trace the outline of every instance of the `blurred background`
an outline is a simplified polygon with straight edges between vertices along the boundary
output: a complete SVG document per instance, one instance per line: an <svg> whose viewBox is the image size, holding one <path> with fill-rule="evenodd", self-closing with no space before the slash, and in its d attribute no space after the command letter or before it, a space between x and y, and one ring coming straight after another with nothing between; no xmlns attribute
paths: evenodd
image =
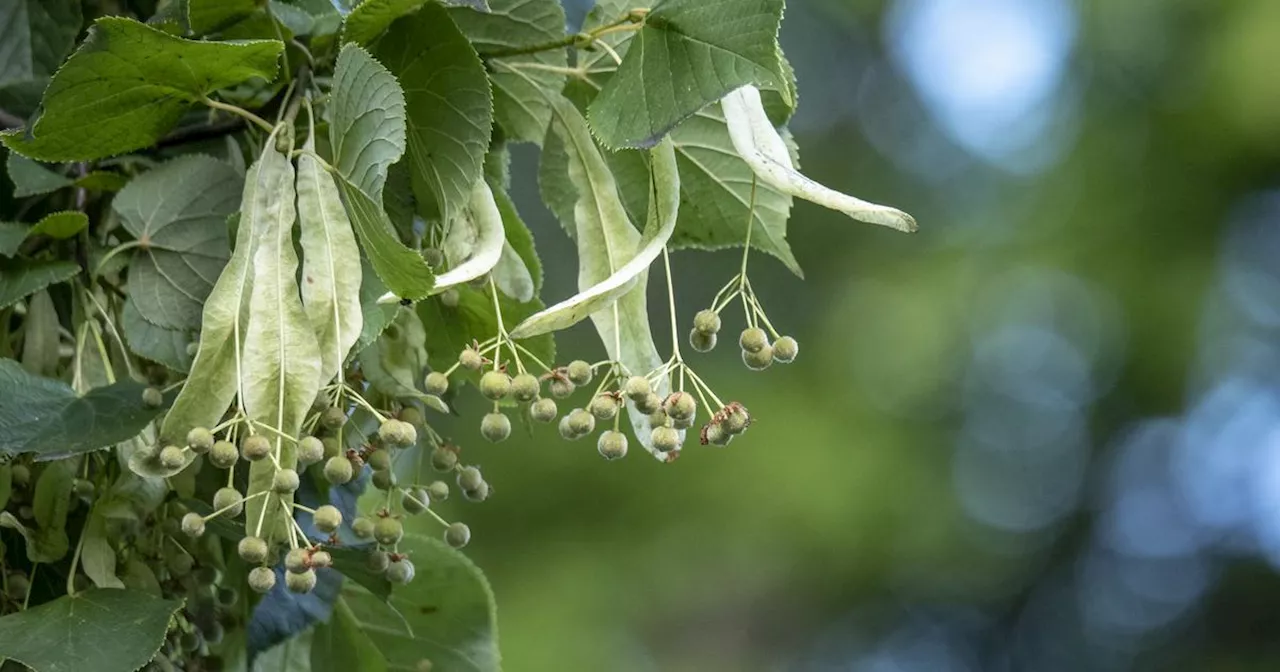
<svg viewBox="0 0 1280 672"><path fill-rule="evenodd" d="M732 343L691 361L720 396L747 404L757 424L727 449L688 446L679 462L664 466L636 450L619 464L598 459L593 441L565 444L549 426L495 447L481 442L471 421L447 428L484 470L496 494L482 506L449 501L444 515L468 521L476 535L467 552L486 571L496 594L507 670L843 670L943 672L977 670L1280 670L1280 223L1280 1L1258 0L790 0L780 39L800 81L801 105L792 125L807 174L842 190L908 210L920 220L921 233L909 237L857 223L801 201L793 210L788 236L807 277L801 282L770 257L753 256L750 275L774 323L802 344L797 363L754 374L744 368ZM739 254L686 252L674 257L682 336L692 315L735 273ZM517 156L516 195L545 259L573 260L572 248L536 195L534 152ZM570 358L604 353L587 322L559 340ZM573 264L548 263L547 298L569 296L577 279ZM666 352L665 292L655 272L651 305L659 349ZM741 330L741 317L730 311L725 333Z"/></svg>

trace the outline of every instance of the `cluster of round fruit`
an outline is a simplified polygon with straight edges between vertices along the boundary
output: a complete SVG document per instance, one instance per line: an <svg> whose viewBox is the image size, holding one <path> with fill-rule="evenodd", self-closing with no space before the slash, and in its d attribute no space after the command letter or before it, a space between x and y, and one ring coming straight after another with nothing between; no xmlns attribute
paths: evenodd
<svg viewBox="0 0 1280 672"><path fill-rule="evenodd" d="M785 364L794 361L798 354L798 343L793 337L774 334L777 340L770 342L768 333L758 327L752 326L743 330L739 338L743 362L749 368L757 371L767 369L774 361ZM704 309L695 314L693 328L690 334L690 344L697 352L708 352L716 346L718 333L721 328L721 320L719 314L711 309Z"/></svg>

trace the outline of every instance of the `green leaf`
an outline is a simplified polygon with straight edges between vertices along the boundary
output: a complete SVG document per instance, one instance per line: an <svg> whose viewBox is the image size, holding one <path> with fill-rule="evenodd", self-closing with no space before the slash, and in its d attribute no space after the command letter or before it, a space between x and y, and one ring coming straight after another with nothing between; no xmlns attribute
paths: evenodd
<svg viewBox="0 0 1280 672"><path fill-rule="evenodd" d="M112 192L119 191L127 185L128 178L118 173L98 170L89 172L75 180L75 186L93 191Z"/></svg>
<svg viewBox="0 0 1280 672"><path fill-rule="evenodd" d="M494 92L494 118L511 140L541 143L551 116L546 96L558 92L564 87L564 74L546 68L564 68L567 64L567 50L560 48L513 56L500 56L503 51L542 44L563 38L566 19L559 0L490 0L488 14L463 7L450 9L451 16L489 66Z"/></svg>
<svg viewBox="0 0 1280 672"><path fill-rule="evenodd" d="M396 78L364 49L350 44L344 47L339 55L334 73L331 98L328 108L330 119L330 143L334 157L333 164L339 173L376 202L380 202L389 166L399 160L405 150L406 124L404 95Z"/></svg>
<svg viewBox="0 0 1280 672"><path fill-rule="evenodd" d="M58 535L40 534L36 530L27 528L15 517L4 510L0 515L0 527L7 527L15 530L23 537L26 544L26 553L28 561L35 563L51 563L56 562L64 558L69 550L69 544L65 535Z"/></svg>
<svg viewBox="0 0 1280 672"><path fill-rule="evenodd" d="M79 465L78 460L57 460L47 464L37 480L32 503L36 528L27 541L46 556L40 562L55 562L63 558L69 549L69 540L66 528L75 475ZM30 546L27 554L32 555Z"/></svg>
<svg viewBox="0 0 1280 672"><path fill-rule="evenodd" d="M0 260L0 309L5 308L22 299L53 284L66 281L80 272L80 267L73 261L33 260Z"/></svg>
<svg viewBox="0 0 1280 672"><path fill-rule="evenodd" d="M414 299L426 296L434 282L434 275L420 255L400 242L381 202L388 167L404 153L405 128L403 95L395 77L360 47L348 43L338 57L330 106L330 141L334 154L334 165L342 177L337 184L348 214L372 267L384 284L398 296Z"/></svg>
<svg viewBox="0 0 1280 672"><path fill-rule="evenodd" d="M249 327L249 300L253 283L253 268L258 218L268 217L274 208L279 206L278 191L286 186L292 193L292 182L284 172L292 172L286 161L274 151L274 133L266 144L268 149L246 174L234 250L205 301L202 313L199 346L191 366L191 373L163 422L159 438L165 442L184 446L187 433L194 427L211 428L218 423L237 393L241 370L240 356ZM163 469L156 460L142 466L131 461L131 467L151 475L170 476L183 469Z"/></svg>
<svg viewBox="0 0 1280 672"><path fill-rule="evenodd" d="M0 88L14 83L47 77L55 72L67 53L73 46L82 22L80 0L8 0L0 4Z"/></svg>
<svg viewBox="0 0 1280 672"><path fill-rule="evenodd" d="M418 315L412 309L402 308L380 338L359 354L362 373L372 389L392 399L426 399L427 395L416 389L427 365L426 333Z"/></svg>
<svg viewBox="0 0 1280 672"><path fill-rule="evenodd" d="M122 310L120 327L129 347L135 354L163 365L175 371L185 373L191 371L193 356L187 352L188 344L197 341L193 332L170 329L156 326L144 319L137 309L133 300L126 300Z"/></svg>
<svg viewBox="0 0 1280 672"><path fill-rule="evenodd" d="M421 213L423 204L430 203L443 221L452 222L471 196L471 188L480 178L491 135L493 103L484 67L471 44L454 23L448 10L435 3L423 6L417 13L395 22L377 44L374 54L405 87L405 108L407 115L407 159Z"/></svg>
<svg viewBox="0 0 1280 672"><path fill-rule="evenodd" d="M415 300L429 295L434 283L434 275L419 253L407 247L395 236L391 223L382 207L362 190L342 177L336 181L353 226L360 239L371 266L388 289L398 297Z"/></svg>
<svg viewBox="0 0 1280 672"><path fill-rule="evenodd" d="M288 638L263 652L254 659L251 672L313 672L310 663L311 656L310 651L313 644L314 629L308 628L295 636Z"/></svg>
<svg viewBox="0 0 1280 672"><path fill-rule="evenodd" d="M82 532L83 538L81 542L81 564L85 573L98 588L112 588L125 589L125 585L116 575L117 558L116 552L107 538L106 519L103 513L103 502L99 501L93 508Z"/></svg>
<svg viewBox="0 0 1280 672"><path fill-rule="evenodd" d="M273 40L216 43L185 40L121 16L97 19L86 40L54 76L42 99L43 113L28 131L14 130L0 136L7 147L32 159L55 162L91 160L115 155L152 145L173 127L187 110L209 93L255 78L273 80L283 43Z"/></svg>
<svg viewBox="0 0 1280 672"><path fill-rule="evenodd" d="M95 589L61 598L0 619L0 655L25 664L35 672L80 672L90 660L94 672L133 672L147 663L161 647L172 616L184 605L181 601L162 600L142 592L125 590Z"/></svg>
<svg viewBox="0 0 1280 672"><path fill-rule="evenodd" d="M12 491L11 465L7 462L0 465L0 510L3 510L8 504Z"/></svg>
<svg viewBox="0 0 1280 672"><path fill-rule="evenodd" d="M94 388L80 398L66 383L29 374L16 361L5 359L0 361L0 453L33 453L46 458L87 452L125 441L135 436L160 413L160 409L147 407L142 401L143 385L132 381L123 381L104 387Z"/></svg>
<svg viewBox="0 0 1280 672"><path fill-rule="evenodd" d="M20 198L49 193L74 184L72 180L32 160L15 153L10 153L7 160L7 168L10 179L14 185L13 195Z"/></svg>
<svg viewBox="0 0 1280 672"><path fill-rule="evenodd" d="M361 630L345 600L339 597L329 621L317 626L313 634L310 660L311 672L345 672L359 669L363 672L384 672L387 668L386 661L371 639Z"/></svg>
<svg viewBox="0 0 1280 672"><path fill-rule="evenodd" d="M202 155L185 155L161 165L137 177L114 198L113 207L127 230L137 239L140 248L129 268L129 296L138 312L151 324L168 329L189 330L198 328L204 303L230 255L225 220L238 209L244 179L227 163Z"/></svg>
<svg viewBox="0 0 1280 672"><path fill-rule="evenodd" d="M383 601L388 598L391 592L391 583L385 578L385 573L374 571L369 562L369 554L373 547L369 546L357 547L346 545L326 548L331 555L334 569L342 574L345 578L355 582Z"/></svg>
<svg viewBox="0 0 1280 672"><path fill-rule="evenodd" d="M544 162L548 156L555 158L554 167L562 167L564 177L543 175L562 184L549 201L564 225L573 228L578 246L580 294L512 330L513 338L523 334L539 333L573 323L589 314L612 361L617 361L629 372L640 376L658 368L663 362L654 344L647 312L646 288L648 262L638 266L630 264L637 256L660 253L661 245L649 250L645 245L669 236L677 216L679 181L670 142L663 142L651 155L654 176L648 223L643 235L632 226L620 199L615 180L595 144L579 111L564 97L555 101L555 115L548 143L549 155L544 148ZM656 451L651 445L649 418L628 402L629 416L638 441L658 459L666 462L676 457ZM655 386L655 392L665 396L670 387L669 376L662 376Z"/></svg>
<svg viewBox="0 0 1280 672"><path fill-rule="evenodd" d="M0 256L9 257L16 255L21 245L25 241L29 228L24 224L13 222L0 222Z"/></svg>
<svg viewBox="0 0 1280 672"><path fill-rule="evenodd" d="M681 121L735 89L750 83L786 91L786 76L782 68L777 38L784 4L783 0L662 0L648 13L643 27L632 41L621 65L590 107L591 126L602 143L611 148L652 146Z"/></svg>
<svg viewBox="0 0 1280 672"><path fill-rule="evenodd" d="M579 293L525 320L509 332L513 338L524 338L567 328L589 316L596 316L630 291L662 251L676 225L679 203L679 179L671 142L663 141L651 152L652 180L649 220L643 238L633 227L621 202L613 176L591 137L585 120L567 99L561 98L555 104L556 118L552 128L568 150L568 182L578 194L573 214L580 252ZM597 322L614 320L611 314L599 316Z"/></svg>
<svg viewBox="0 0 1280 672"><path fill-rule="evenodd" d="M437 276L432 294L438 294L450 288L479 278L490 272L497 264L501 257L505 242L504 223L493 194L485 180L477 179L469 190L470 196L466 211L450 223L449 239L461 237L466 238L467 258L454 265L450 270ZM384 303L398 302L397 294L388 293L379 300Z"/></svg>
<svg viewBox="0 0 1280 672"><path fill-rule="evenodd" d="M30 373L41 376L57 376L61 356L59 331L61 326L55 305L47 291L40 291L33 295L27 304L27 313L24 325L24 343L21 360L23 367Z"/></svg>
<svg viewBox="0 0 1280 672"><path fill-rule="evenodd" d="M320 381L327 382L341 376L343 362L362 332L362 313L359 299L362 272L359 249L333 178L311 154L299 155L297 184L300 243L303 253L301 296L309 320L316 337L320 354ZM316 151L313 130L304 149Z"/></svg>
<svg viewBox="0 0 1280 672"><path fill-rule="evenodd" d="M28 236L43 235L56 239L69 239L88 227L88 219L85 213L77 211L63 211L49 214L44 217L29 231Z"/></svg>
<svg viewBox="0 0 1280 672"><path fill-rule="evenodd" d="M292 437L300 436L303 420L320 390L321 356L316 337L303 306L297 281L298 259L293 242L293 229L296 222L294 172L287 155L274 150L279 131L268 141L254 178L263 188L242 213L241 229L249 228L257 242L252 259L253 276L249 305L250 326L245 337L241 383L241 402L249 419ZM267 540L288 538L293 494L252 499L246 503L246 531L252 535L260 528ZM275 459L251 463L248 496L269 490L277 468L293 469L297 467L296 444L274 435Z"/></svg>
<svg viewBox="0 0 1280 672"><path fill-rule="evenodd" d="M909 214L897 209L868 202L826 187L802 175L794 167L786 145L765 112L759 91L754 86L744 86L724 98L722 105L732 142L737 152L750 166L760 180L781 191L843 213L856 220L885 226L905 232L917 231L917 223Z"/></svg>
<svg viewBox="0 0 1280 672"><path fill-rule="evenodd" d="M417 670L422 660L429 660L437 670L473 672L494 672L500 669L496 619L492 592L482 573L465 557L438 540L407 534L398 546L400 552L409 554L416 568L413 582L394 588L390 601L385 603L361 588L349 583L344 585L343 596L352 618L382 654L389 670Z"/></svg>
<svg viewBox="0 0 1280 672"><path fill-rule="evenodd" d="M192 33L196 35L205 35L227 27L243 19L257 10L261 3L256 0L187 0L188 24Z"/></svg>

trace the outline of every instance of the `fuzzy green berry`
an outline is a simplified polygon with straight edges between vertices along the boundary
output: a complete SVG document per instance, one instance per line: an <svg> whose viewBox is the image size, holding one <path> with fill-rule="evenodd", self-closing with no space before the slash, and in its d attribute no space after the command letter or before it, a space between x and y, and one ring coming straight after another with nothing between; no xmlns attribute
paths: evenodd
<svg viewBox="0 0 1280 672"><path fill-rule="evenodd" d="M366 561L369 569L376 573L381 573L385 571L390 562L389 555L386 551L375 549L370 551Z"/></svg>
<svg viewBox="0 0 1280 672"><path fill-rule="evenodd" d="M530 408L530 415L536 421L546 423L554 421L558 414L558 408L554 399L548 398L540 398L533 403Z"/></svg>
<svg viewBox="0 0 1280 672"><path fill-rule="evenodd" d="M575 440L581 437L574 432L568 416L563 416L558 424L558 431L562 438L566 440Z"/></svg>
<svg viewBox="0 0 1280 672"><path fill-rule="evenodd" d="M321 416L320 424L328 430L335 431L345 425L348 419L347 414L344 409L336 406L332 406L324 410Z"/></svg>
<svg viewBox="0 0 1280 672"><path fill-rule="evenodd" d="M416 406L404 406L397 417L400 421L405 422L417 428L424 425L425 419L421 411Z"/></svg>
<svg viewBox="0 0 1280 672"><path fill-rule="evenodd" d="M390 470L392 463L391 451L387 449L377 449L365 455L365 461L374 471L385 470Z"/></svg>
<svg viewBox="0 0 1280 672"><path fill-rule="evenodd" d="M375 526L374 521L366 517L357 517L352 524L352 531L355 536L360 539L368 539L373 537Z"/></svg>
<svg viewBox="0 0 1280 672"><path fill-rule="evenodd" d="M588 406L589 412L597 419L606 421L611 420L617 415L618 411L619 403L616 398L611 395L606 393L597 396L592 399Z"/></svg>
<svg viewBox="0 0 1280 672"><path fill-rule="evenodd" d="M208 452L213 446L215 442L215 438L213 434L209 429L202 427L197 427L190 430L187 435L187 445L195 454L203 454Z"/></svg>
<svg viewBox="0 0 1280 672"><path fill-rule="evenodd" d="M286 495L295 492L301 483L297 472L292 469L277 469L273 476L272 485L272 490L278 494Z"/></svg>
<svg viewBox="0 0 1280 672"><path fill-rule="evenodd" d="M741 349L745 352L756 352L768 345L768 337L764 330L757 327L749 327L740 334L739 343Z"/></svg>
<svg viewBox="0 0 1280 672"><path fill-rule="evenodd" d="M341 525L343 517L339 509L331 505L323 505L317 508L313 516L313 522L316 528L322 532L328 534L336 532Z"/></svg>
<svg viewBox="0 0 1280 672"><path fill-rule="evenodd" d="M445 532L444 537L445 541L453 548L460 548L464 547L469 543L471 535L470 528L465 524L460 522L456 522L449 525Z"/></svg>
<svg viewBox="0 0 1280 672"><path fill-rule="evenodd" d="M390 562L385 571L385 576L390 583L398 585L403 585L408 583L413 579L415 572L414 566L409 559L402 557L394 561Z"/></svg>
<svg viewBox="0 0 1280 672"><path fill-rule="evenodd" d="M453 470L458 462L458 455L455 449L443 446L436 446L431 453L431 462L433 469L439 472L448 472Z"/></svg>
<svg viewBox="0 0 1280 672"><path fill-rule="evenodd" d="M147 387L142 394L142 401L144 405L153 408L157 408L164 404L163 395L159 389L152 387Z"/></svg>
<svg viewBox="0 0 1280 672"><path fill-rule="evenodd" d="M73 491L76 496L86 499L90 499L94 495L96 488L93 482L82 478L77 478L73 480Z"/></svg>
<svg viewBox="0 0 1280 672"><path fill-rule="evenodd" d="M324 459L326 460L342 453L342 448L337 438L330 436L321 439L324 449Z"/></svg>
<svg viewBox="0 0 1280 672"><path fill-rule="evenodd" d="M378 428L378 439L385 445L404 448L412 446L417 442L417 431L411 424L395 419L386 419Z"/></svg>
<svg viewBox="0 0 1280 672"><path fill-rule="evenodd" d="M696 414L697 406L696 399L690 394L683 392L675 392L668 396L663 405L664 409L671 418L676 421L685 422L692 420Z"/></svg>
<svg viewBox="0 0 1280 672"><path fill-rule="evenodd" d="M430 502L442 502L448 499L450 493L448 485L442 481L437 480L429 484L426 489Z"/></svg>
<svg viewBox="0 0 1280 672"><path fill-rule="evenodd" d="M657 427L652 430L651 435L651 440L655 449L663 453L670 452L679 448L681 441L679 432L673 428L667 427Z"/></svg>
<svg viewBox="0 0 1280 672"><path fill-rule="evenodd" d="M263 594L270 592L275 585L276 581L276 577L274 571L268 567L256 567L250 571L248 578L249 585L252 590L258 593Z"/></svg>
<svg viewBox="0 0 1280 672"><path fill-rule="evenodd" d="M468 466L459 471L457 478L457 483L460 489L464 490L470 490L478 488L484 481L481 471L476 467L472 466Z"/></svg>
<svg viewBox="0 0 1280 672"><path fill-rule="evenodd" d="M298 573L304 572L308 570L310 566L309 551L304 548L294 548L287 553L284 561L285 567L289 572Z"/></svg>
<svg viewBox="0 0 1280 672"><path fill-rule="evenodd" d="M235 588L231 586L219 586L215 592L215 601L218 606L229 607L233 605L238 601L239 595L239 591Z"/></svg>
<svg viewBox="0 0 1280 672"><path fill-rule="evenodd" d="M625 383L623 390L626 397L634 402L638 402L653 393L650 383L646 377L642 376L631 376Z"/></svg>
<svg viewBox="0 0 1280 672"><path fill-rule="evenodd" d="M772 347L766 344L762 349L753 352L744 350L742 353L742 358L745 365L752 370L759 371L767 369L773 362L774 356Z"/></svg>
<svg viewBox="0 0 1280 672"><path fill-rule="evenodd" d="M455 288L450 288L440 294L441 303L445 306L451 308L456 308L460 301L460 294Z"/></svg>
<svg viewBox="0 0 1280 672"><path fill-rule="evenodd" d="M399 542L403 535L403 525L398 519L391 517L381 517L374 524L373 535L375 540L380 544L384 546L392 546Z"/></svg>
<svg viewBox="0 0 1280 672"><path fill-rule="evenodd" d="M159 454L159 462L165 468L171 470L182 468L186 463L186 459L184 450L176 445L170 445L163 448Z"/></svg>
<svg viewBox="0 0 1280 672"><path fill-rule="evenodd" d="M778 362L785 364L793 362L798 354L798 344L796 340L789 336L782 336L773 345L773 359Z"/></svg>
<svg viewBox="0 0 1280 672"><path fill-rule="evenodd" d="M583 409L579 408L571 411L566 417L569 429L573 435L573 440L591 433L595 427L595 417Z"/></svg>
<svg viewBox="0 0 1280 672"><path fill-rule="evenodd" d="M510 436L512 428L510 420L506 415L498 412L493 412L485 415L482 420L481 427L481 433L484 438L493 443L501 442Z"/></svg>
<svg viewBox="0 0 1280 672"><path fill-rule="evenodd" d="M483 366L483 359L479 352L473 348L467 347L459 355L459 364L463 367L470 370L477 371Z"/></svg>
<svg viewBox="0 0 1280 672"><path fill-rule="evenodd" d="M376 470L372 472L371 483L377 490L388 491L394 488L397 483L397 479L393 470Z"/></svg>
<svg viewBox="0 0 1280 672"><path fill-rule="evenodd" d="M579 386L589 385L593 377L593 371L591 366L588 362L581 360L573 360L566 368L566 374L570 381Z"/></svg>
<svg viewBox="0 0 1280 672"><path fill-rule="evenodd" d="M272 450L271 442L265 435L253 435L246 438L243 442L241 447L242 455L246 460L255 462L266 458L271 454Z"/></svg>
<svg viewBox="0 0 1280 672"><path fill-rule="evenodd" d="M677 429L690 429L694 424L695 418L691 417L686 419L672 419L672 426Z"/></svg>
<svg viewBox="0 0 1280 672"><path fill-rule="evenodd" d="M181 521L181 528L184 534L190 537L195 538L202 536L205 531L205 520L200 514L192 512L185 514Z"/></svg>
<svg viewBox="0 0 1280 672"><path fill-rule="evenodd" d="M627 454L628 446L628 442L626 437L623 433L616 431L605 431L600 437L598 441L597 448L600 455L609 460L615 460L623 457Z"/></svg>
<svg viewBox="0 0 1280 672"><path fill-rule="evenodd" d="M323 443L319 438L312 436L303 437L298 443L297 450L297 458L300 464L305 467L319 462L324 458L325 448Z"/></svg>
<svg viewBox="0 0 1280 672"><path fill-rule="evenodd" d="M733 410L724 417L723 425L725 432L731 436L738 435L745 431L750 423L750 419L745 411L737 410Z"/></svg>
<svg viewBox="0 0 1280 672"><path fill-rule="evenodd" d="M251 564L260 564L265 561L269 552L269 548L267 542L260 537L248 536L240 540L237 548L240 558L245 562Z"/></svg>
<svg viewBox="0 0 1280 672"><path fill-rule="evenodd" d="M345 484L351 481L354 475L354 469L349 459L344 456L335 456L328 459L325 464L323 469L326 480L335 485L340 485Z"/></svg>
<svg viewBox="0 0 1280 672"><path fill-rule="evenodd" d="M572 395L576 389L576 385L566 378L555 377L550 380L549 390L553 398L563 399Z"/></svg>
<svg viewBox="0 0 1280 672"><path fill-rule="evenodd" d="M208 455L209 462L218 468L227 469L233 467L239 459L239 452L231 442L225 441L216 441Z"/></svg>
<svg viewBox="0 0 1280 672"><path fill-rule="evenodd" d="M447 376L443 372L434 371L427 374L424 383L425 393L433 395L440 396L446 393L449 387L449 381Z"/></svg>
<svg viewBox="0 0 1280 672"><path fill-rule="evenodd" d="M689 341L690 345L696 352L705 353L712 351L717 345L717 334L704 334L695 330L690 333Z"/></svg>
<svg viewBox="0 0 1280 672"><path fill-rule="evenodd" d="M493 490L487 482L482 482L479 487L462 491L463 496L467 501L478 503L487 500Z"/></svg>
<svg viewBox="0 0 1280 672"><path fill-rule="evenodd" d="M239 491L232 487L223 487L216 491L212 500L212 505L215 511L223 511L225 508L225 515L232 518L239 516L243 509L242 495Z"/></svg>
<svg viewBox="0 0 1280 672"><path fill-rule="evenodd" d="M434 668L433 662L429 659L423 658L418 661L416 665L416 672L433 672Z"/></svg>
<svg viewBox="0 0 1280 672"><path fill-rule="evenodd" d="M10 475L12 484L19 488L25 488L30 484L31 478L30 468L26 465L22 464L14 464L11 468Z"/></svg>
<svg viewBox="0 0 1280 672"><path fill-rule="evenodd" d="M439 248L429 247L421 249L421 255L426 264L434 268L438 267L444 263L445 259L444 253Z"/></svg>
<svg viewBox="0 0 1280 672"><path fill-rule="evenodd" d="M662 397L652 392L634 401L637 410L645 414L651 414L662 409Z"/></svg>
<svg viewBox="0 0 1280 672"><path fill-rule="evenodd" d="M672 421L665 410L660 409L648 415L648 421L650 425L654 427L661 426L666 426Z"/></svg>
<svg viewBox="0 0 1280 672"><path fill-rule="evenodd" d="M325 551L313 551L310 561L313 568L326 568L331 567L333 562L331 554Z"/></svg>
<svg viewBox="0 0 1280 672"><path fill-rule="evenodd" d="M509 376L505 373L500 371L490 370L482 375L479 382L479 389L483 396L491 400L500 400L506 397L510 393L512 384Z"/></svg>
<svg viewBox="0 0 1280 672"><path fill-rule="evenodd" d="M527 373L521 373L514 377L511 382L511 392L513 397L518 401L524 403L531 402L538 398L541 390L540 384L538 380L534 375Z"/></svg>
<svg viewBox="0 0 1280 672"><path fill-rule="evenodd" d="M420 514L428 508L431 500L425 488L412 488L404 491L402 498L402 507L405 513L412 515Z"/></svg>
<svg viewBox="0 0 1280 672"><path fill-rule="evenodd" d="M733 436L727 432L721 423L716 422L711 424L706 427L703 435L706 442L712 445L723 446L727 445L732 440Z"/></svg>
<svg viewBox="0 0 1280 672"><path fill-rule="evenodd" d="M315 588L317 581L317 576L313 570L309 569L300 573L286 572L286 586L291 592L298 593L309 593Z"/></svg>
<svg viewBox="0 0 1280 672"><path fill-rule="evenodd" d="M701 334L709 336L713 336L717 334L721 327L721 319L716 311L709 309L704 309L695 314L693 321L693 327L695 331Z"/></svg>

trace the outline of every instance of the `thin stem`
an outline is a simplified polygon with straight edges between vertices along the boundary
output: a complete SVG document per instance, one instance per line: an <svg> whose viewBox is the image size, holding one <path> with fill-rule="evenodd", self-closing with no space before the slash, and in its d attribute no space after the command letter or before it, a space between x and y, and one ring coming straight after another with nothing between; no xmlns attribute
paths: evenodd
<svg viewBox="0 0 1280 672"><path fill-rule="evenodd" d="M669 301L670 313L673 358L677 361L683 361L681 355L680 351L676 309L671 268L669 260L669 254L668 249L664 246L662 252Z"/></svg>
<svg viewBox="0 0 1280 672"><path fill-rule="evenodd" d="M549 372L553 370L539 358L518 342L514 340L510 342L523 354L531 359L545 371Z"/></svg>
<svg viewBox="0 0 1280 672"><path fill-rule="evenodd" d="M490 274L489 281L498 330L497 335L497 341L493 363L493 370L498 371L500 366L501 352L501 347L504 337L506 337L506 332L502 317L496 285Z"/></svg>
<svg viewBox="0 0 1280 672"><path fill-rule="evenodd" d="M82 527L80 536L75 549L67 579L66 590L68 596L75 596L74 580L76 573L77 566L81 557L81 553L86 535L86 530L89 523L88 518ZM30 586L27 592L31 592Z"/></svg>
<svg viewBox="0 0 1280 672"><path fill-rule="evenodd" d="M214 100L206 96L200 101L210 107L219 110L225 111L243 118L257 126L265 132L270 133L274 130L271 124L260 117L238 106Z"/></svg>
<svg viewBox="0 0 1280 672"><path fill-rule="evenodd" d="M723 408L725 405L715 394L711 389L692 369L687 369L691 380L695 383L695 387L700 385L704 388L706 392L716 403L719 408Z"/></svg>

